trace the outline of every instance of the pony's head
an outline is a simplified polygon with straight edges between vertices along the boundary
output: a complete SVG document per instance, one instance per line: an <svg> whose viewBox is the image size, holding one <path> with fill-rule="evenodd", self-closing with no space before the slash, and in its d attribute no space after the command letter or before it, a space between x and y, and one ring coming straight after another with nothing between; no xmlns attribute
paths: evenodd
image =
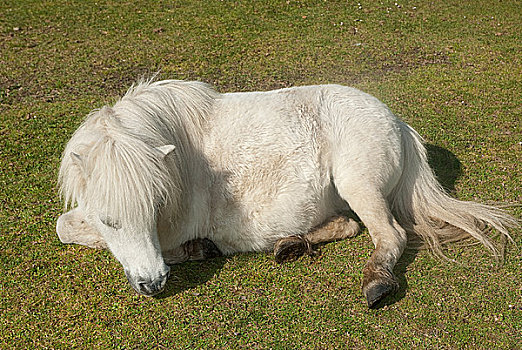
<svg viewBox="0 0 522 350"><path fill-rule="evenodd" d="M104 108L89 116L82 126L77 130L69 142L63 155L59 176L60 190L67 206L77 205L85 214L85 220L101 234L111 252L122 265L129 282L138 293L149 296L157 294L164 289L170 269L164 262L159 242L156 223L159 209L168 202L175 201L177 188L172 179L174 175L169 166L169 154L176 148L171 145L154 146L134 135L121 126L119 119L111 113L110 108Z"/></svg>

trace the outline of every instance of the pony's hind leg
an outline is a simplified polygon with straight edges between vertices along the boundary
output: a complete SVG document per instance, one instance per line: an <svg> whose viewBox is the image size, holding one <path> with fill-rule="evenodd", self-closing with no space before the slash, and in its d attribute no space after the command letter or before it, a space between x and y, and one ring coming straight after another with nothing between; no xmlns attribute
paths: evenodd
<svg viewBox="0 0 522 350"><path fill-rule="evenodd" d="M201 239L196 239L188 241L178 247L163 253L163 257L166 264L171 265L189 261L198 261L212 258L222 256L221 252L213 242L206 238Z"/></svg>
<svg viewBox="0 0 522 350"><path fill-rule="evenodd" d="M276 262L281 263L292 261L305 254L312 256L317 253L313 248L314 245L336 241L348 238L357 235L360 231L358 223L351 218L340 215L329 218L320 225L315 227L304 236L295 235L279 239L274 246L274 254Z"/></svg>
<svg viewBox="0 0 522 350"><path fill-rule="evenodd" d="M276 263L283 263L293 261L306 254L311 256L315 255L315 251L313 249L311 244L308 239L304 236L296 235L292 235L279 239L274 245L274 255Z"/></svg>
<svg viewBox="0 0 522 350"><path fill-rule="evenodd" d="M337 241L356 236L360 231L359 224L352 218L341 215L331 217L322 224L317 226L304 236L313 245Z"/></svg>
<svg viewBox="0 0 522 350"><path fill-rule="evenodd" d="M393 216L383 194L370 186L356 188L349 182L343 182L338 185L339 194L347 201L351 208L359 217L368 229L375 248L363 271L363 278L362 289L370 308L376 307L379 302L388 295L395 293L398 289L398 282L393 273L393 268L403 252L407 242L406 232L398 223Z"/></svg>

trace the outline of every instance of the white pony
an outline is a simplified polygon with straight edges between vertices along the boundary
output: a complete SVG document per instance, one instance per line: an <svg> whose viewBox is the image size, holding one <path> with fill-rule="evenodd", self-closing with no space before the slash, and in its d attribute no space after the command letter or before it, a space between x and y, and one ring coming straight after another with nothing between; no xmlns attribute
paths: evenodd
<svg viewBox="0 0 522 350"><path fill-rule="evenodd" d="M76 207L58 219L57 231L62 242L108 248L123 266L129 282L138 293L151 296L162 291L169 275L168 264L223 253L275 250L279 262L310 251L311 244L354 235L359 227L352 219L344 226L316 228L341 210L352 209L369 230L375 249L364 270L363 291L371 308L384 297L397 290L398 282L392 271L407 244L407 232L420 236L437 252L441 253L441 242L464 235L474 237L496 254L496 248L484 231L487 225L509 238L508 227L519 225L517 221L498 209L477 203L458 201L445 194L430 168L420 136L408 125L398 120L386 106L375 98L356 89L337 85L308 86L261 92L220 94L202 82L169 81L141 82L131 88L124 97L112 106L93 111L74 134L65 149L59 174L61 192L67 205Z"/></svg>

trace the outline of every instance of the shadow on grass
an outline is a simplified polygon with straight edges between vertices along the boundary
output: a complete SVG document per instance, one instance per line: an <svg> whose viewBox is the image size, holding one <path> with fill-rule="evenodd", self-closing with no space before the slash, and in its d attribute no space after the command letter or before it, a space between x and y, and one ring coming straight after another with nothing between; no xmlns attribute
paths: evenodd
<svg viewBox="0 0 522 350"><path fill-rule="evenodd" d="M461 163L453 153L441 147L433 145L425 144L428 153L429 163L436 175L439 182L448 193L455 194L455 182L462 175ZM376 306L377 310L385 306L392 305L401 300L405 297L408 289L408 283L406 277L407 267L414 262L417 255L423 249L421 243L415 242L409 242L408 246L394 268L394 273L399 283L399 289L396 293L385 298Z"/></svg>
<svg viewBox="0 0 522 350"><path fill-rule="evenodd" d="M192 261L174 265L170 265L171 271L171 276L170 276L164 291L155 297L159 299L168 298L186 290L194 288L205 283L218 273L226 263L228 257L217 257L201 261Z"/></svg>
<svg viewBox="0 0 522 350"><path fill-rule="evenodd" d="M428 154L429 164L434 171L438 180L447 192L451 194L455 194L455 183L462 173L461 163L453 153L441 147L429 144L425 144Z"/></svg>

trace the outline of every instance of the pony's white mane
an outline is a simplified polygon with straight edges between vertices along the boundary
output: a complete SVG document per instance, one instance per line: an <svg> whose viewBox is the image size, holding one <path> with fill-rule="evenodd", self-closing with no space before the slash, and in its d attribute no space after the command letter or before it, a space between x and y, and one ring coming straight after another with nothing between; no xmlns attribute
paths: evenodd
<svg viewBox="0 0 522 350"><path fill-rule="evenodd" d="M123 98L118 101L111 107L106 106L90 113L72 137L65 148L59 173L60 192L67 208L78 204L88 205L97 212L109 217L111 221L123 221L133 224L154 220L158 204L168 202L175 206L184 187L188 163L197 156L206 116L210 114L214 100L219 96L212 88L203 83L168 80L159 82L142 81L130 88ZM174 144L176 156L164 158L154 147Z"/></svg>

